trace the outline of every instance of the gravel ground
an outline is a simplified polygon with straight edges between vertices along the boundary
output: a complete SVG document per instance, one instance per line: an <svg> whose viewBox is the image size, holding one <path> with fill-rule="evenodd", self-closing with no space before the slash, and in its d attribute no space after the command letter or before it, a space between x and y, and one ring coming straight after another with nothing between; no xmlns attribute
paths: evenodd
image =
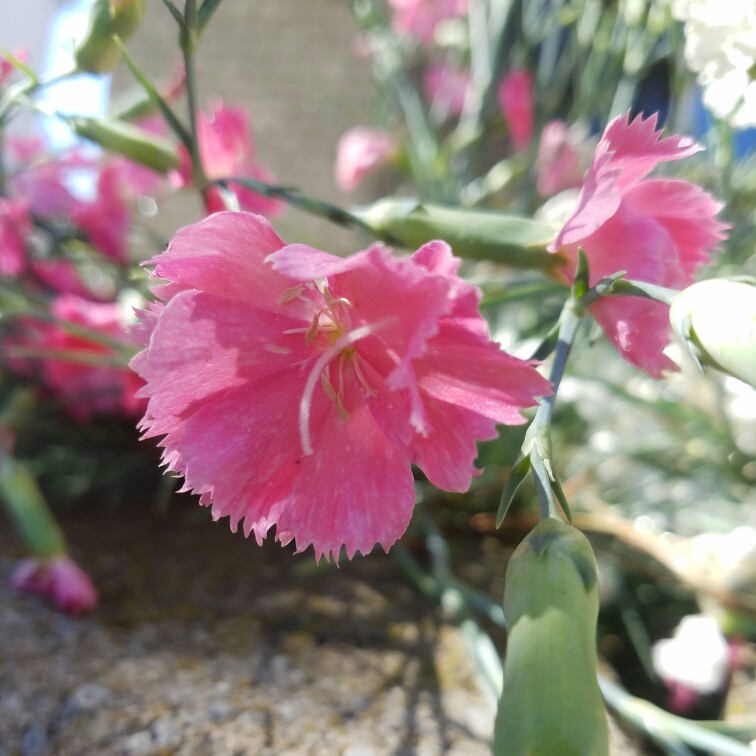
<svg viewBox="0 0 756 756"><path fill-rule="evenodd" d="M314 568L310 555L295 556L272 544L261 547L208 522L203 513L184 501L163 517L126 511L81 513L63 520L78 560L90 571L102 594L97 612L80 619L65 618L35 598L13 594L6 581L20 548L11 531L0 533L0 755L151 754L339 754L357 756L376 754L488 754L494 711L476 686L464 645L456 629L410 589L392 559L380 555L356 561L342 569ZM618 742L613 754L639 753Z"/></svg>

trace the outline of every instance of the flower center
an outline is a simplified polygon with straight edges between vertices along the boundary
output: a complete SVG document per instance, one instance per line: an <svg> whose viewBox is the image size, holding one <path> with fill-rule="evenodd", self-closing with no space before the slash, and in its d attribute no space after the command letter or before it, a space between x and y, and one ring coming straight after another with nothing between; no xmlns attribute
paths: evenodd
<svg viewBox="0 0 756 756"><path fill-rule="evenodd" d="M319 381L326 396L334 405L342 421L347 422L351 417L344 403L346 370L349 366L367 393L374 396L375 392L367 380L360 364L360 357L353 345L385 325L381 323L353 327L352 310L354 305L346 298L333 296L325 281L318 283L318 289L322 295L323 305L314 312L309 327L287 330L286 334L303 333L306 344L319 346L322 350L308 374L299 409L299 425L303 451L306 456L313 453L309 424L313 395ZM285 293L280 301L292 301L302 294L305 287L301 285Z"/></svg>

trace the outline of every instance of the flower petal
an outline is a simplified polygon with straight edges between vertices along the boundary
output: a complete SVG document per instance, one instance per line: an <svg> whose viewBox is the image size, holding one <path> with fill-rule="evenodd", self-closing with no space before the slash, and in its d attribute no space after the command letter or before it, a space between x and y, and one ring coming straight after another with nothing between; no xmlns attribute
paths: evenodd
<svg viewBox="0 0 756 756"><path fill-rule="evenodd" d="M678 261L683 274L683 285L690 283L694 272L709 259L711 250L725 238L728 226L715 218L723 205L699 187L686 181L676 180L648 180L629 189L623 199L637 213L653 217L668 233L676 248Z"/></svg>
<svg viewBox="0 0 756 756"><path fill-rule="evenodd" d="M165 300L182 290L199 289L224 297L253 302L260 308L277 309L279 305L277 298L289 284L287 280L263 263L265 256L285 245L265 218L248 213L221 212L212 215L198 223L179 230L165 251L146 264L155 266L154 276L172 282L157 287L155 293Z"/></svg>
<svg viewBox="0 0 756 756"><path fill-rule="evenodd" d="M184 291L164 305L151 336L149 349L142 352L132 361L132 366L147 383L140 396L150 397L149 418L142 425L148 437L178 432L183 420L213 398L245 383L253 377L257 379L295 366L308 358L304 340L296 336L288 336L283 332L302 323L278 313L260 309L243 302L196 291Z"/></svg>
<svg viewBox="0 0 756 756"><path fill-rule="evenodd" d="M663 352L671 337L667 304L634 297L612 297L599 301L591 306L591 311L609 340L613 343L624 359L656 378L661 377L663 370L678 370L677 366Z"/></svg>
<svg viewBox="0 0 756 756"><path fill-rule="evenodd" d="M260 543L272 525L277 525L277 540L286 543L294 539L300 552L312 544L316 554L337 557L343 545L351 558L357 550L366 553L378 542L386 549L405 531L415 501L411 471L403 454L386 440L362 402L356 399L356 387L346 388L350 417L346 423L322 391L313 397L312 416L316 454L303 456L297 430L296 405L290 399L302 391L306 370L299 369L246 384L214 399L188 420L180 445L181 463L175 468L185 474L188 487L211 498L214 519L229 516L234 530L243 519L245 534L253 532Z"/></svg>
<svg viewBox="0 0 756 756"><path fill-rule="evenodd" d="M591 234L613 215L619 206L623 192L646 176L658 163L687 157L701 150L701 146L688 137L676 136L660 139L661 131L656 131L656 115L644 119L640 115L632 121L627 113L612 120L607 127L597 147L593 163L586 177L575 212L562 229L549 249L554 252L566 245L575 244Z"/></svg>

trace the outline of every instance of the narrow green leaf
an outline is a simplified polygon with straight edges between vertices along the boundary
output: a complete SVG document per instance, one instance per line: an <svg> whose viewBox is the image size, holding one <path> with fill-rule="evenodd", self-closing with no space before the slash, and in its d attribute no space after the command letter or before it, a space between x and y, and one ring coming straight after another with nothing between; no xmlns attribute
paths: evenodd
<svg viewBox="0 0 756 756"><path fill-rule="evenodd" d="M531 356L530 359L540 361L545 360L554 350L559 340L559 334L560 332L559 325L557 322L550 330Z"/></svg>
<svg viewBox="0 0 756 756"><path fill-rule="evenodd" d="M34 71L17 57L4 47L0 47L0 55L13 65L16 68L24 73L34 85L38 84L39 80Z"/></svg>
<svg viewBox="0 0 756 756"><path fill-rule="evenodd" d="M173 3L171 0L162 0L163 3L169 11L181 28L183 30L185 30L185 21L183 16L179 10Z"/></svg>
<svg viewBox="0 0 756 756"><path fill-rule="evenodd" d="M146 76L138 67L120 38L114 35L114 40L118 46L132 74L161 112L175 134L181 141L187 149L191 151L191 136L187 130L178 119L166 102Z"/></svg>
<svg viewBox="0 0 756 756"><path fill-rule="evenodd" d="M219 6L220 6L221 0L204 0L198 11L197 19L198 23L199 31L202 32Z"/></svg>
<svg viewBox="0 0 756 756"><path fill-rule="evenodd" d="M518 460L512 469L501 496L500 502L496 518L496 528L500 527L507 513L515 494L530 471L531 467L531 459L527 456Z"/></svg>
<svg viewBox="0 0 756 756"><path fill-rule="evenodd" d="M551 482L551 488L555 495L567 518L570 525L572 525L572 520L571 511L569 505L562 488L561 485L555 476Z"/></svg>
<svg viewBox="0 0 756 756"><path fill-rule="evenodd" d="M647 298L667 304L671 304L674 298L680 292L644 282L624 279L620 279L615 281L609 293L616 295L629 295Z"/></svg>
<svg viewBox="0 0 756 756"><path fill-rule="evenodd" d="M577 251L577 264L572 289L574 299L579 300L590 289L590 267L588 259L582 247L579 247Z"/></svg>

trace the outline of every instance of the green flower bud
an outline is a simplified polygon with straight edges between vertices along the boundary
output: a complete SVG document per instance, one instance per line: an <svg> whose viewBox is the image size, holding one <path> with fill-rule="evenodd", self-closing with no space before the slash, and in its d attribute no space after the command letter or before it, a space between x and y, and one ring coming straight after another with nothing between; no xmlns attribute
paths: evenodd
<svg viewBox="0 0 756 756"><path fill-rule="evenodd" d="M508 627L503 689L497 714L494 738L494 754L502 756L606 756L608 752L608 728L605 709L597 681L596 628L599 603L596 564L590 544L581 532L559 520L548 518L540 522L515 550L508 566L505 584L504 609Z"/></svg>
<svg viewBox="0 0 756 756"><path fill-rule="evenodd" d="M75 61L78 70L94 73L104 73L114 70L121 60L121 53L113 38L117 34L123 41L132 36L141 23L145 10L145 0L95 0L90 15L87 34L75 51Z"/></svg>
<svg viewBox="0 0 756 756"><path fill-rule="evenodd" d="M696 361L701 366L711 366L756 387L756 279L711 279L694 284L678 294L670 308L670 321L673 329Z"/></svg>
<svg viewBox="0 0 756 756"><path fill-rule="evenodd" d="M179 155L173 144L132 124L117 119L85 117L70 117L67 122L78 135L95 142L105 149L122 155L133 161L142 164L162 174L179 165Z"/></svg>
<svg viewBox="0 0 756 756"><path fill-rule="evenodd" d="M494 261L514 267L544 269L556 267L564 262L561 256L547 252L546 247L554 239L555 231L551 225L524 218L487 211L420 203L413 199L385 198L369 206L349 210L352 214L361 219L377 233L394 239L412 250L434 239L443 239L451 245L456 255L465 258Z"/></svg>

